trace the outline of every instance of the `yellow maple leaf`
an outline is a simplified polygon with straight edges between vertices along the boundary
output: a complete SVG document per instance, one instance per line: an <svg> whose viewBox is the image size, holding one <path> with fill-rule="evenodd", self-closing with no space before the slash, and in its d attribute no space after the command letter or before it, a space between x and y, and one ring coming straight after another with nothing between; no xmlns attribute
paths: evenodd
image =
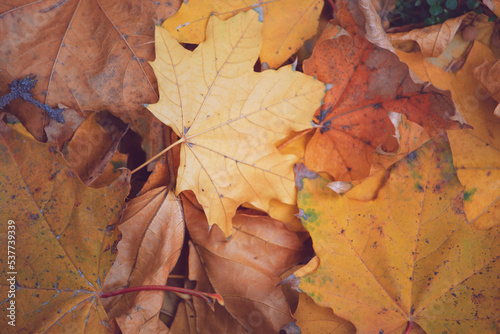
<svg viewBox="0 0 500 334"><path fill-rule="evenodd" d="M253 0L216 0L191 0L184 3L176 14L165 21L163 25L179 42L200 44L205 38L205 30L209 17L213 15L225 20L242 11L253 9L260 11L262 16L259 20L264 21L263 36L263 44L260 54L262 63L267 63L270 68L277 68L299 49L303 45L304 41L314 36L317 31L319 19L323 5L321 0L282 0L265 2Z"/></svg>
<svg viewBox="0 0 500 334"><path fill-rule="evenodd" d="M335 315L352 322L358 333L410 333L411 328L421 327L426 333L498 333L498 290L496 284L500 270L498 241L500 230L498 225L486 230L480 230L469 224L463 210L464 192L454 169L451 150L446 135L441 135L433 139L395 164L389 177L373 199L365 200L353 199L325 188L328 180L310 172L297 175L299 187L298 202L302 221L312 237L315 251L321 262L316 271L304 276L303 271L294 273L300 280L299 288L310 295L318 305L331 307ZM371 191L370 178L353 189Z"/></svg>
<svg viewBox="0 0 500 334"><path fill-rule="evenodd" d="M289 204L295 204L295 191L292 168L297 158L292 155L281 155L273 144L293 131L300 131L310 127L313 114L320 105L325 89L322 83L313 78L292 70L291 66L256 74L253 69L262 45L262 26L255 11L248 11L226 21L213 17L208 21L206 41L192 52L185 49L163 28L156 27L156 60L151 64L158 78L160 94L159 103L147 107L155 116L173 129L180 138L181 156L176 192L192 190L204 208L210 225L217 223L228 236L231 230L231 220L240 204L247 202L260 209L267 210L270 199L276 199Z"/></svg>
<svg viewBox="0 0 500 334"><path fill-rule="evenodd" d="M483 64L485 60L492 61L494 57L492 50L482 43L474 43L465 63L461 69L456 73L445 72L440 68L431 64L419 53L409 54L398 52L398 56L422 79L442 89L450 90L460 112L474 129L455 131L449 131L448 134L453 154L453 162L456 169L458 178L465 188L464 199L464 208L468 221L477 228L486 229L499 225L500 219L500 151L500 119L493 114L498 103L492 99L487 91L483 90L474 77L474 69Z"/></svg>

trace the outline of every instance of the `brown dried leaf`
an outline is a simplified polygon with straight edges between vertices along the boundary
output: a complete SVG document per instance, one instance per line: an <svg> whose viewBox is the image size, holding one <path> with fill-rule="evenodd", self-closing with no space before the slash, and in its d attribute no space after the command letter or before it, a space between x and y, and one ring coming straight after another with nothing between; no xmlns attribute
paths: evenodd
<svg viewBox="0 0 500 334"><path fill-rule="evenodd" d="M189 256L200 256L205 271L215 291L223 297L226 309L245 330L266 333L278 332L283 325L293 320L289 307L281 288L276 286L282 279L278 276L300 261L309 254L303 245L303 234L289 231L283 223L268 217L237 214L233 219L232 237L228 241L219 226L212 226L210 230L205 216L202 211L198 210L188 201L184 201L187 227L195 245L196 252Z"/></svg>
<svg viewBox="0 0 500 334"><path fill-rule="evenodd" d="M154 60L154 20L161 21L175 13L180 4L180 0L173 0L166 3L132 0L94 1L60 0L34 1L23 0L0 4L0 23L3 29L0 39L0 90L7 91L7 83L30 74L36 75L38 82L33 92L36 99L51 106L61 103L78 111L91 110L97 111L109 109L126 123L130 123L133 130L141 134L145 140L144 149L149 152L155 144L154 132L162 126L143 107L143 103L154 103L158 98L156 79L147 60ZM49 122L44 112L30 104L16 100L9 108L38 140L43 139L43 128Z"/></svg>
<svg viewBox="0 0 500 334"><path fill-rule="evenodd" d="M58 107L64 109L63 114L64 114L65 122L64 124L60 123L53 119L50 119L49 124L45 128L45 132L47 136L47 142L54 143L58 144L59 149L62 149L65 144L72 138L75 132L81 124L85 119L85 117L81 115L73 109L67 107L61 104L58 104Z"/></svg>
<svg viewBox="0 0 500 334"><path fill-rule="evenodd" d="M106 280L103 290L108 291L129 287L148 285L164 285L180 254L184 236L184 223L181 206L174 194L163 187L151 191L130 201L124 213L123 221L119 227L123 235L123 239L118 243L118 256ZM117 322L123 333L133 333L166 332L167 328L159 319L159 312L162 306L164 292L158 291L143 291L118 296L111 299L103 299L103 303L110 314L116 317Z"/></svg>
<svg viewBox="0 0 500 334"><path fill-rule="evenodd" d="M192 305L190 305L188 301L181 301L178 306L175 315L175 317L169 329L173 334L201 334L196 331L196 314L194 309Z"/></svg>
<svg viewBox="0 0 500 334"><path fill-rule="evenodd" d="M97 188L105 182L104 178L96 185L93 183L101 174L110 161L117 149L119 143L128 128L112 115L105 113L91 114L78 128L70 142L65 146L62 152L69 165L75 170L84 184Z"/></svg>
<svg viewBox="0 0 500 334"><path fill-rule="evenodd" d="M407 41L415 41L419 45L423 55L426 57L438 57L443 52L457 32L463 22L470 22L476 14L472 12L449 20L448 20L441 24L431 26L419 29L415 29L408 32L394 33L388 34L390 40L397 48L397 45Z"/></svg>
<svg viewBox="0 0 500 334"><path fill-rule="evenodd" d="M486 59L483 64L475 68L473 72L475 77L487 91L491 96L494 99L498 102L500 102L500 61L493 62L489 62ZM500 105L498 105L493 113L498 117L500 117Z"/></svg>
<svg viewBox="0 0 500 334"><path fill-rule="evenodd" d="M226 333L245 333L246 331L238 322L236 318L231 315L225 307L217 303L213 305L214 309L204 301L198 298L193 298L191 305L186 302L186 313L190 313L189 309L190 307L195 325L195 332L199 334ZM201 291L212 293L215 292L210 282L203 264L203 260L199 255L194 245L191 241L189 244L189 279L196 282L195 289Z"/></svg>

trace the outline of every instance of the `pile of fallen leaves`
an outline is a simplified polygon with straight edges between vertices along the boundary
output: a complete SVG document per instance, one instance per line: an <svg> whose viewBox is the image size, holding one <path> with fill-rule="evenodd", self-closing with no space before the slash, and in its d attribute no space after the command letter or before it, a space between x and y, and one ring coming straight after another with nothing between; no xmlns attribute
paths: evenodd
<svg viewBox="0 0 500 334"><path fill-rule="evenodd" d="M500 173L500 24L473 12L435 26L385 33L388 2L360 0L325 2L320 0L230 1L175 0L167 2L50 0L0 5L0 90L3 94L0 128L0 239L2 247L0 292L6 306L15 298L17 332L56 333L82 331L94 333L436 333L497 333L500 329L500 269L499 265ZM7 266L8 221L16 222L15 267ZM9 298L9 276L16 269L15 296ZM500 16L499 1L483 1L492 12ZM11 326L5 312L0 319L1 329ZM168 284L176 293L156 289ZM110 297L107 292L128 292Z"/></svg>

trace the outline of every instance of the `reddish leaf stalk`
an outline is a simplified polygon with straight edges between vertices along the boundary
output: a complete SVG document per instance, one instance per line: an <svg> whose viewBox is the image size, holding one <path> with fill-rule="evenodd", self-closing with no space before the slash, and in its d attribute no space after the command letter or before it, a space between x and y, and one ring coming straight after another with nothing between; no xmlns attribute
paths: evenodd
<svg viewBox="0 0 500 334"><path fill-rule="evenodd" d="M406 326L405 334L409 334L411 332L412 326L412 321L408 321L407 328Z"/></svg>
<svg viewBox="0 0 500 334"><path fill-rule="evenodd" d="M100 294L100 298L107 298L127 293L141 291L156 290L169 291L186 294L204 299L211 307L213 310L213 306L215 299L222 305L224 305L223 299L221 295L214 293L207 293L189 289L177 287L160 285L150 285L148 286L144 286L132 287L121 289L116 290L108 292L104 292Z"/></svg>

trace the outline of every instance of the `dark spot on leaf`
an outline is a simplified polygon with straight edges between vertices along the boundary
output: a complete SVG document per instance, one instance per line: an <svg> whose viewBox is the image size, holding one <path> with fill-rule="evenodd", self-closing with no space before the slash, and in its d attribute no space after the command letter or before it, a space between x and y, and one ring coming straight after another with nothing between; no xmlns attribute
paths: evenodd
<svg viewBox="0 0 500 334"><path fill-rule="evenodd" d="M49 181L50 181L54 180L56 176L59 172L59 170L57 170L49 176Z"/></svg>
<svg viewBox="0 0 500 334"><path fill-rule="evenodd" d="M417 158L417 153L418 152L414 151L413 152L407 155L406 159L410 164L414 162Z"/></svg>
<svg viewBox="0 0 500 334"><path fill-rule="evenodd" d="M331 112L332 108L333 107L330 107L322 110L320 110L320 114L314 117L318 120L319 123L323 122L323 121L330 112Z"/></svg>
<svg viewBox="0 0 500 334"><path fill-rule="evenodd" d="M331 122L331 120L328 120L328 121L324 123L320 129L320 133L322 134L330 130Z"/></svg>
<svg viewBox="0 0 500 334"><path fill-rule="evenodd" d="M478 190L475 188L472 189L464 192L464 198L463 196L464 201L469 201L469 202L473 201L471 199L472 195Z"/></svg>
<svg viewBox="0 0 500 334"><path fill-rule="evenodd" d="M109 233L115 230L116 226L115 224L110 224L112 225L107 225L106 228L106 233Z"/></svg>
<svg viewBox="0 0 500 334"><path fill-rule="evenodd" d="M484 295L480 293L478 294L473 294L471 298L471 299L474 304L479 305L483 303L486 299Z"/></svg>

